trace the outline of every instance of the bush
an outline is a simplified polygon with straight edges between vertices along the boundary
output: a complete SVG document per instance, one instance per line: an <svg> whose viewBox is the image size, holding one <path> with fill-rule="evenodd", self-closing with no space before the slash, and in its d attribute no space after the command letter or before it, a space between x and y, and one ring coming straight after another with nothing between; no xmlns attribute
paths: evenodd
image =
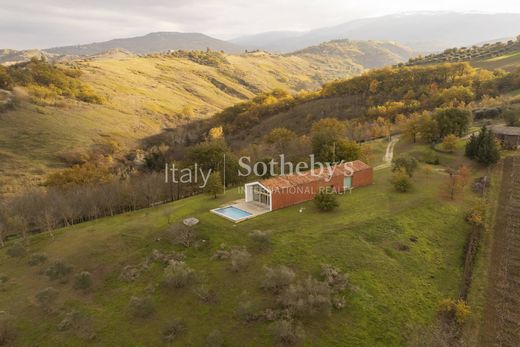
<svg viewBox="0 0 520 347"><path fill-rule="evenodd" d="M217 302L217 294L213 289L209 288L205 285L201 285L194 290L195 295L200 299L202 303L207 304L212 304Z"/></svg>
<svg viewBox="0 0 520 347"><path fill-rule="evenodd" d="M261 316L260 312L261 310L259 303L250 301L249 299L244 301L240 301L238 307L235 312L237 318L245 322L250 322L257 321Z"/></svg>
<svg viewBox="0 0 520 347"><path fill-rule="evenodd" d="M460 299L456 301L452 299L443 299L439 304L438 311L441 317L449 321L452 321L460 325L464 324L464 323L469 316L471 312L469 307L464 300Z"/></svg>
<svg viewBox="0 0 520 347"><path fill-rule="evenodd" d="M392 161L392 172L397 172L399 171L404 172L411 178L418 167L418 163L416 159L414 157L410 156L403 156L398 158L397 158Z"/></svg>
<svg viewBox="0 0 520 347"><path fill-rule="evenodd" d="M208 336L206 340L206 347L222 347L224 344L224 339L220 331L218 330L213 330Z"/></svg>
<svg viewBox="0 0 520 347"><path fill-rule="evenodd" d="M45 273L49 278L51 281L58 280L63 283L67 281L69 276L72 272L73 270L73 266L62 261L58 261L54 263L45 271Z"/></svg>
<svg viewBox="0 0 520 347"><path fill-rule="evenodd" d="M410 178L400 170L393 175L391 179L391 183L394 187L396 191L404 193L404 192L408 192L411 189L412 185Z"/></svg>
<svg viewBox="0 0 520 347"><path fill-rule="evenodd" d="M271 242L270 237L270 233L259 230L252 231L249 235L252 241L254 242L257 249L262 250L269 248Z"/></svg>
<svg viewBox="0 0 520 347"><path fill-rule="evenodd" d="M264 268L265 272L265 276L262 285L263 289L274 293L278 293L285 288L290 285L294 281L295 277L294 271L289 268L285 266L281 265L273 268L269 267Z"/></svg>
<svg viewBox="0 0 520 347"><path fill-rule="evenodd" d="M167 325L164 330L163 334L165 341L169 342L173 342L178 336L186 330L186 328L184 324L179 320L175 318L173 318Z"/></svg>
<svg viewBox="0 0 520 347"><path fill-rule="evenodd" d="M328 264L323 264L321 270L321 276L324 281L328 284L332 291L337 292L344 291L348 286L348 280L347 276L340 270Z"/></svg>
<svg viewBox="0 0 520 347"><path fill-rule="evenodd" d="M132 317L141 318L146 318L152 315L155 311L155 307L152 299L148 297L137 297L133 296L130 300L128 307L129 313Z"/></svg>
<svg viewBox="0 0 520 347"><path fill-rule="evenodd" d="M85 291L91 288L93 283L92 276L90 272L88 272L84 271L76 275L74 281L74 288L78 290L81 290Z"/></svg>
<svg viewBox="0 0 520 347"><path fill-rule="evenodd" d="M330 314L331 302L331 292L327 284L309 277L305 280L291 285L285 289L278 299L279 305L289 311L291 315L298 317L308 317L323 314L327 315Z"/></svg>
<svg viewBox="0 0 520 347"><path fill-rule="evenodd" d="M244 270L249 264L251 260L251 256L250 254L245 247L243 248L236 248L231 250L230 255L230 267L231 271L236 272L238 272Z"/></svg>
<svg viewBox="0 0 520 347"><path fill-rule="evenodd" d="M34 253L36 254L31 255L29 261L28 260L28 265L33 266L39 265L45 263L47 260L47 255L39 253Z"/></svg>
<svg viewBox="0 0 520 347"><path fill-rule="evenodd" d="M58 297L59 295L59 291L51 287L49 287L42 290L36 294L36 300L39 305L45 310L48 311L50 310L52 305Z"/></svg>
<svg viewBox="0 0 520 347"><path fill-rule="evenodd" d="M188 267L185 262L177 261L173 261L165 268L163 278L163 285L169 288L182 288L187 286L193 282L195 278L195 274L194 270Z"/></svg>
<svg viewBox="0 0 520 347"><path fill-rule="evenodd" d="M21 243L17 242L15 243L7 249L6 253L11 257L16 258L21 258L26 256L27 255L27 251L26 249Z"/></svg>
<svg viewBox="0 0 520 347"><path fill-rule="evenodd" d="M173 244L181 245L188 248L196 241L197 237L196 233L193 228L180 223L171 225L168 229L168 235L171 240Z"/></svg>
<svg viewBox="0 0 520 347"><path fill-rule="evenodd" d="M282 320L272 324L271 328L274 339L276 344L285 345L296 345L302 343L305 338L305 332L301 324L292 321L286 320Z"/></svg>
<svg viewBox="0 0 520 347"><path fill-rule="evenodd" d="M126 282L132 282L136 280L140 275L141 271L140 267L130 265L126 265L123 269L120 274L119 279Z"/></svg>
<svg viewBox="0 0 520 347"><path fill-rule="evenodd" d="M331 211L339 206L339 204L337 200L337 196L332 190L328 189L324 190L322 190L315 196L314 201L316 206L322 211Z"/></svg>

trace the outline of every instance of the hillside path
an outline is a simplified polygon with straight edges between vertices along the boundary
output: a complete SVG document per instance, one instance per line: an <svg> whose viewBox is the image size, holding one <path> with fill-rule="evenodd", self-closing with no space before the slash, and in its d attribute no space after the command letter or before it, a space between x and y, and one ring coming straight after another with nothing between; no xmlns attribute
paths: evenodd
<svg viewBox="0 0 520 347"><path fill-rule="evenodd" d="M394 136L391 140L387 146L385 156L384 154L383 161L384 163L379 165L374 168L374 170L379 170L390 167L394 154L394 149L396 144L399 140L399 136Z"/></svg>

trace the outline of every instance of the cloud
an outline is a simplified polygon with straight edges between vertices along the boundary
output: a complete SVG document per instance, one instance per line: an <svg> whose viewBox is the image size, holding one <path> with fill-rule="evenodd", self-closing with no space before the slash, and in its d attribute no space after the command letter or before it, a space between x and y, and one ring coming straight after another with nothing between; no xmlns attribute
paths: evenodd
<svg viewBox="0 0 520 347"><path fill-rule="evenodd" d="M463 0L455 3L451 0L439 0L427 3L409 0L398 0L386 3L374 0L355 1L341 0L267 0L260 1L240 0L148 0L90 0L86 1L70 0L0 0L0 48L42 48L65 45L78 44L146 34L150 32L163 31L201 32L224 39L242 35L274 30L303 30L337 24L356 18L412 10L473 10L520 11L520 5L506 1L495 1L491 4L483 0Z"/></svg>

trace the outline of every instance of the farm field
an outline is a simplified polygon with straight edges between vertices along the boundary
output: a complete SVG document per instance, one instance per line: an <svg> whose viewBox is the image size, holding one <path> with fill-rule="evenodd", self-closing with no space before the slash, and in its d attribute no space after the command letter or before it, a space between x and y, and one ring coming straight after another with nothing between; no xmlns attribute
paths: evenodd
<svg viewBox="0 0 520 347"><path fill-rule="evenodd" d="M389 182L390 168L376 171L374 185L339 197L340 207L332 213L319 212L311 202L266 214L239 224L234 224L210 213L210 209L240 197L236 188L216 200L204 195L197 196L155 208L103 219L59 230L52 239L47 233L32 236L28 247L29 255L20 259L9 258L4 250L0 250L0 274L6 278L0 297L0 308L12 317L17 331L16 345L136 345L156 346L164 344L163 329L174 318L183 322L185 328L174 341L180 345L201 346L215 329L221 333L227 346L273 345L271 323L265 319L247 323L237 315L237 310L246 304L259 310L275 305L274 296L261 289L265 266L285 265L294 270L298 279L319 276L321 265L330 264L348 274L351 288L344 293L346 304L342 310L332 310L331 316L304 319L305 344L316 346L403 346L415 331L429 326L435 320L438 301L457 296L462 282L462 255L469 227L462 216L471 198L470 192L462 200L450 202L441 197L445 176L436 172L418 172L413 191L407 194L395 193ZM186 264L195 270L196 283L181 289L167 289L160 285L165 265L146 260L156 250L182 252L186 257ZM42 273L56 259L74 266L74 273L89 271L94 275L94 289L86 294L73 288L71 281L63 284L50 280ZM171 244L165 236L169 218L174 223L191 216L201 219L195 229L200 241L190 248ZM246 246L252 256L250 265L239 273L229 272L229 260L211 260L212 256L223 244L227 247ZM151 298L156 310L149 318L136 318L129 315L128 306L132 296ZM35 303L36 293L51 286L60 292L49 314ZM258 249L248 234L254 230L270 231L271 244L267 249ZM56 327L72 312L79 312L83 318L80 326L60 331ZM212 289L217 298L212 304L202 303L196 293L201 284ZM130 283L119 278L123 270L128 265L143 269L136 280ZM43 264L31 267L26 263L33 253L45 253L49 259Z"/></svg>
<svg viewBox="0 0 520 347"><path fill-rule="evenodd" d="M518 270L518 264L520 253L518 242L518 235L520 228L520 215L519 211L520 191L520 157L516 156L506 158L503 163L500 192L494 227L489 280L489 287L487 295L488 300L484 318L484 327L482 335L482 343L486 345L514 345L520 338L518 331L518 317L520 313L517 304L519 275Z"/></svg>

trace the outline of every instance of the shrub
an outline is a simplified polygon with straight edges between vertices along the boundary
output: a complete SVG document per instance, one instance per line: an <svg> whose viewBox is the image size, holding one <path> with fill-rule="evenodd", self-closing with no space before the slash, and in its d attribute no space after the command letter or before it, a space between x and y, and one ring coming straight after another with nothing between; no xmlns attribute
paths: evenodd
<svg viewBox="0 0 520 347"><path fill-rule="evenodd" d="M443 149L447 151L452 152L456 149L457 142L459 139L456 135L452 134L449 134L443 138L442 145Z"/></svg>
<svg viewBox="0 0 520 347"><path fill-rule="evenodd" d="M252 241L254 242L257 249L262 250L269 248L271 242L270 237L270 233L264 231L258 230L252 231L249 235Z"/></svg>
<svg viewBox="0 0 520 347"><path fill-rule="evenodd" d="M237 318L245 322L250 322L257 321L261 317L260 310L261 312L260 306L257 302L253 302L249 300L240 301L238 307L235 312Z"/></svg>
<svg viewBox="0 0 520 347"><path fill-rule="evenodd" d="M132 317L141 318L146 318L152 315L155 311L155 307L153 301L150 297L137 297L133 296L130 300L128 307L129 313Z"/></svg>
<svg viewBox="0 0 520 347"><path fill-rule="evenodd" d="M175 318L173 318L167 325L164 330L163 334L165 341L169 342L173 342L180 334L184 332L186 328L184 324L179 320Z"/></svg>
<svg viewBox="0 0 520 347"><path fill-rule="evenodd" d="M251 260L251 256L250 254L245 247L241 248L236 248L231 250L230 255L230 267L231 271L236 272L238 272L244 270L249 264Z"/></svg>
<svg viewBox="0 0 520 347"><path fill-rule="evenodd" d="M327 284L309 277L305 280L291 285L285 289L278 299L279 305L289 310L292 316L303 317L315 316L321 314L330 314L331 302L331 292Z"/></svg>
<svg viewBox="0 0 520 347"><path fill-rule="evenodd" d="M301 324L292 321L286 320L280 320L280 321L273 323L271 327L272 333L276 344L285 345L296 345L302 343L305 338L305 332Z"/></svg>
<svg viewBox="0 0 520 347"><path fill-rule="evenodd" d="M61 282L65 282L67 281L69 276L72 272L73 270L73 266L62 261L58 261L54 263L45 271L45 273L49 278L51 281L58 280Z"/></svg>
<svg viewBox="0 0 520 347"><path fill-rule="evenodd" d="M212 304L217 302L217 295L215 291L213 289L209 288L205 285L201 285L194 290L195 295L200 299L202 303L207 304Z"/></svg>
<svg viewBox="0 0 520 347"><path fill-rule="evenodd" d="M7 249L6 253L11 257L16 258L21 258L26 256L27 255L27 251L25 247L19 242L17 242L15 243Z"/></svg>
<svg viewBox="0 0 520 347"><path fill-rule="evenodd" d="M59 295L59 291L51 287L49 287L42 290L36 294L36 300L39 305L45 310L48 311L50 310L52 305L58 297Z"/></svg>
<svg viewBox="0 0 520 347"><path fill-rule="evenodd" d="M85 291L91 288L93 283L92 276L90 272L88 272L84 271L76 275L74 281L74 288L79 290L83 290Z"/></svg>
<svg viewBox="0 0 520 347"><path fill-rule="evenodd" d="M28 265L33 266L39 265L42 264L47 261L47 255L40 253L36 253L32 255L31 255L28 262Z"/></svg>
<svg viewBox="0 0 520 347"><path fill-rule="evenodd" d="M172 242L177 245L181 245L188 248L196 241L197 237L196 233L193 228L180 223L171 225L168 229L168 235Z"/></svg>
<svg viewBox="0 0 520 347"><path fill-rule="evenodd" d="M265 272L265 276L262 285L263 289L274 293L278 293L282 290L288 286L294 281L295 275L294 271L289 268L285 266L281 265L273 268L269 267L264 268Z"/></svg>
<svg viewBox="0 0 520 347"><path fill-rule="evenodd" d="M123 268L123 269L119 277L120 280L127 282L132 282L136 280L139 276L141 272L141 269L136 266L128 265Z"/></svg>
<svg viewBox="0 0 520 347"><path fill-rule="evenodd" d="M404 172L411 178L418 167L418 163L416 159L414 157L410 156L403 156L398 158L397 158L392 161L392 172L397 172L399 171Z"/></svg>
<svg viewBox="0 0 520 347"><path fill-rule="evenodd" d="M456 301L452 299L443 299L439 304L438 313L444 318L449 321L453 321L460 325L464 324L464 323L469 316L471 312L469 307L464 300L460 299Z"/></svg>
<svg viewBox="0 0 520 347"><path fill-rule="evenodd" d="M323 264L321 270L321 274L320 272L322 278L329 286L334 292L344 291L348 285L348 280L347 276L340 270L328 264Z"/></svg>
<svg viewBox="0 0 520 347"><path fill-rule="evenodd" d="M224 344L224 339L220 331L218 330L213 330L208 336L206 340L206 347L222 347Z"/></svg>
<svg viewBox="0 0 520 347"><path fill-rule="evenodd" d="M58 331L65 331L78 324L82 317L82 315L79 311L73 310L69 312L68 312L62 320L58 323L57 327Z"/></svg>
<svg viewBox="0 0 520 347"><path fill-rule="evenodd" d="M328 189L324 190L322 190L315 196L314 201L316 206L322 211L331 211L339 206L339 204L337 200L337 196L332 190Z"/></svg>
<svg viewBox="0 0 520 347"><path fill-rule="evenodd" d="M173 261L165 268L163 278L163 285L169 288L182 288L192 283L195 277L195 273L193 269L189 268L184 262L177 261Z"/></svg>
<svg viewBox="0 0 520 347"><path fill-rule="evenodd" d="M401 171L398 171L393 175L391 179L391 183L394 187L396 191L404 193L404 192L408 192L411 189L412 185L410 178Z"/></svg>

